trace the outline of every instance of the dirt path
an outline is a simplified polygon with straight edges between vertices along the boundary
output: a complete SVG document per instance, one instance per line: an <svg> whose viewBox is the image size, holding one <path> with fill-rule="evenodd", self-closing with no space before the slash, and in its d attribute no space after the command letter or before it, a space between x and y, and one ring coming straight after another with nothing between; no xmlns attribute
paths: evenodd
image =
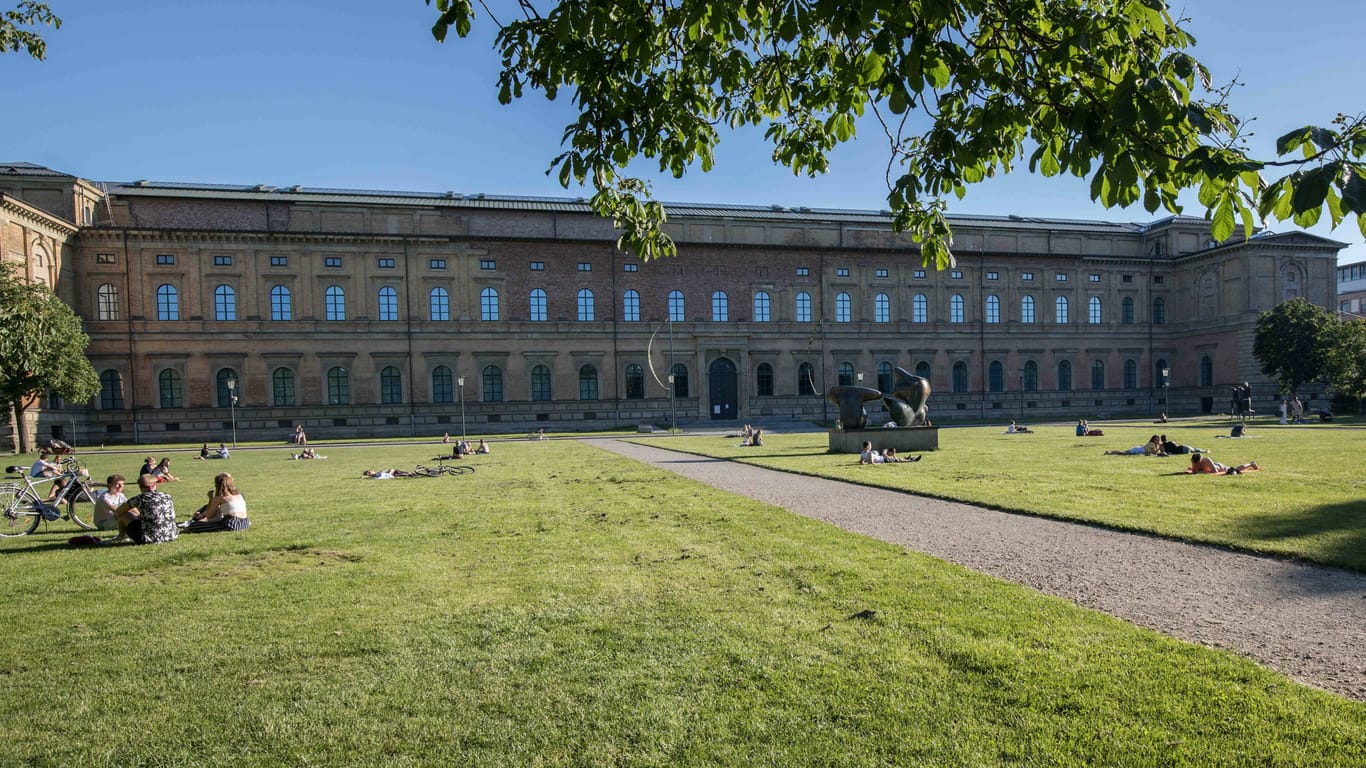
<svg viewBox="0 0 1366 768"><path fill-rule="evenodd" d="M1366 702L1366 574L1257 556L1137 534L998 511L691 455L615 440L594 440L591 444L724 490L763 501L844 529L893 543L1039 590L1185 640L1237 652L1305 683Z"/></svg>

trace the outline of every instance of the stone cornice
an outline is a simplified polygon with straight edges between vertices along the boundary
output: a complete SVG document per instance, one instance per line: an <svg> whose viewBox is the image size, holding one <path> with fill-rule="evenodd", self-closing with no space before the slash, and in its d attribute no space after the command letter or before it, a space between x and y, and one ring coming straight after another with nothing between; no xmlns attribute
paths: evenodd
<svg viewBox="0 0 1366 768"><path fill-rule="evenodd" d="M0 209L33 225L44 228L53 234L68 238L81 230L75 224L9 195L0 192Z"/></svg>
<svg viewBox="0 0 1366 768"><path fill-rule="evenodd" d="M261 243L273 241L298 242L350 243L362 242L371 243L379 242L398 243L411 242L436 244L477 239L462 235L400 235L385 233L334 233L244 230L203 230L102 227L91 227L79 229L81 242L86 245L122 243L124 236L133 241L188 242L202 241L215 244L232 243Z"/></svg>

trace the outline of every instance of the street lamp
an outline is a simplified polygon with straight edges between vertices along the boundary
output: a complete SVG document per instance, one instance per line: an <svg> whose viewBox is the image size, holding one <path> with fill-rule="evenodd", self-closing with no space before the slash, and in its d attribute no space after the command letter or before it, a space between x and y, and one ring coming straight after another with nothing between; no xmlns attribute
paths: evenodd
<svg viewBox="0 0 1366 768"><path fill-rule="evenodd" d="M230 412L232 427L232 444L235 449L237 446L237 433L235 419L235 406L237 399L235 392L237 384L237 379L229 377L225 383L229 393Z"/></svg>
<svg viewBox="0 0 1366 768"><path fill-rule="evenodd" d="M462 443L466 438L465 398L463 393L465 384L465 377L461 376L456 379L459 390L461 407L461 428Z"/></svg>
<svg viewBox="0 0 1366 768"><path fill-rule="evenodd" d="M676 395L675 378L675 374L671 373L667 376L667 381L669 386L671 418L669 432L673 433L677 427L676 422L675 395Z"/></svg>
<svg viewBox="0 0 1366 768"><path fill-rule="evenodd" d="M1170 368L1162 368L1161 372L1163 379L1163 397L1162 401L1164 406L1163 411L1165 414L1166 409L1170 407L1168 400L1168 393Z"/></svg>
<svg viewBox="0 0 1366 768"><path fill-rule="evenodd" d="M1025 372L1022 367L1018 372L1019 373L1020 387L1020 398L1021 402L1020 421L1023 425L1025 418L1026 399L1025 380Z"/></svg>
<svg viewBox="0 0 1366 768"><path fill-rule="evenodd" d="M864 372L860 371L856 373L856 382L858 386L862 386L864 378Z"/></svg>

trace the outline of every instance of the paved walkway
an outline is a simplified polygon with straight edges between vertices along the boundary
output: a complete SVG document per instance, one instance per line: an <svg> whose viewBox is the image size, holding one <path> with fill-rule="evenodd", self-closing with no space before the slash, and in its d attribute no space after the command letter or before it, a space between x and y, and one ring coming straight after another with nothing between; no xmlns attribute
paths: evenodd
<svg viewBox="0 0 1366 768"><path fill-rule="evenodd" d="M594 445L707 484L1024 585L1186 640L1234 651L1309 684L1366 702L1366 574L1257 556L1137 534L993 510L675 452L613 439L591 441Z"/></svg>

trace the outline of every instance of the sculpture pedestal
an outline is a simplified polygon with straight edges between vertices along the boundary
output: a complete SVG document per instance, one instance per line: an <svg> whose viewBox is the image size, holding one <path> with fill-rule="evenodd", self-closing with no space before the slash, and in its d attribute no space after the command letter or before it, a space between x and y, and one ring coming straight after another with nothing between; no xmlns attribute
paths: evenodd
<svg viewBox="0 0 1366 768"><path fill-rule="evenodd" d="M829 453L861 453L863 441L870 441L877 451L892 447L898 454L938 450L938 427L933 426L919 427L875 428L840 430L829 431Z"/></svg>

